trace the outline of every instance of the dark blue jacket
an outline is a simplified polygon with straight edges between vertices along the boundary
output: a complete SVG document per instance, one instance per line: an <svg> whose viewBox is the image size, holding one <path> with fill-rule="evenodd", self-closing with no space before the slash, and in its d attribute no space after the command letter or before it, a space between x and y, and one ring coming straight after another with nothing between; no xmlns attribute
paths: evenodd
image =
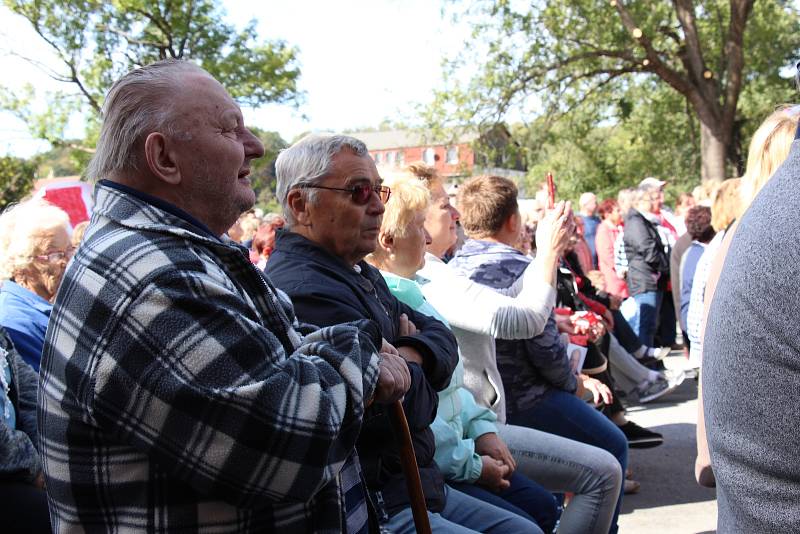
<svg viewBox="0 0 800 534"><path fill-rule="evenodd" d="M571 369L566 349L561 342L552 311L543 332L534 338L522 340L496 340L496 353L497 363L507 397L507 413L514 414L531 408L553 388L573 393L577 386L576 378ZM531 259L510 246L499 243L471 239L466 241L449 265L474 281L495 289L510 287L527 267Z"/></svg>
<svg viewBox="0 0 800 534"><path fill-rule="evenodd" d="M360 273L316 244L296 233L281 231L277 236L274 250L266 267L267 275L277 287L289 295L299 320L322 327L362 319L371 319L380 325L384 338L396 347L409 346L418 350L423 357L424 367L409 362L412 385L403 402L407 416L429 510L437 513L444 507L444 481L433 459L435 448L433 435L429 427L435 417L438 406L437 392L447 387L458 359L456 340L448 328L437 320L417 312L394 297L377 269L362 261L358 265ZM381 405L374 405L368 412L357 447L368 486L372 492L380 492L387 512L392 514L408 506L409 500L401 468L397 439L393 436L388 418ZM412 336L399 336L399 317L404 312L416 327L419 332Z"/></svg>

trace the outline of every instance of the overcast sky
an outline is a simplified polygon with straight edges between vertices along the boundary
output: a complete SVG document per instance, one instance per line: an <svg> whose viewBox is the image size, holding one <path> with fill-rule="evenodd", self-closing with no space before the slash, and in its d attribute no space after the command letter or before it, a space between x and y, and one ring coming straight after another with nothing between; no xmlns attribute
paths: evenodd
<svg viewBox="0 0 800 534"><path fill-rule="evenodd" d="M257 110L245 110L245 121L268 130L275 130L288 140L307 130L339 130L378 125L384 119L413 118L413 102L428 102L433 88L441 83L441 58L455 54L464 44L468 31L462 27L453 27L449 20L441 16L441 3L433 0L351 0L332 2L306 0L276 1L229 0L222 3L228 13L227 20L240 28L251 18L258 19L258 35L263 38L281 38L298 47L302 73L299 85L306 94L305 104L298 110L279 106L266 106ZM52 57L24 20L13 15L4 7L0 7L0 20L4 21L0 36L0 69L3 86L18 87L30 82L38 88L55 89L61 86L22 60L9 54L10 49L46 62ZM47 144L32 139L23 123L6 113L0 113L0 153L27 156L47 148ZM76 121L70 133L80 132L80 121Z"/></svg>

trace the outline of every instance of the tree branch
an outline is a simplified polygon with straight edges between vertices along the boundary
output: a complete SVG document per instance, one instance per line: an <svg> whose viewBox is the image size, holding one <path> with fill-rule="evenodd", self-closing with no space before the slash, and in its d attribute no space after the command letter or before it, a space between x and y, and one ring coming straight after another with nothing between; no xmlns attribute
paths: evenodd
<svg viewBox="0 0 800 534"><path fill-rule="evenodd" d="M697 86L693 85L688 79L662 61L647 35L642 35L638 40L639 44L644 48L647 58L650 62L647 70L655 73L670 86L689 100L704 123L711 124L716 122L719 106L717 101L708 102ZM632 33L639 28L625 7L623 0L616 0L616 7L625 28Z"/></svg>
<svg viewBox="0 0 800 534"><path fill-rule="evenodd" d="M754 0L730 0L731 12L730 22L725 47L727 62L728 83L725 89L722 120L723 124L723 131L731 132L735 118L737 106L742 84L742 74L744 67L744 60L743 41L747 21L752 11Z"/></svg>
<svg viewBox="0 0 800 534"><path fill-rule="evenodd" d="M154 41L150 41L136 38L131 34L115 28L105 25L99 25L98 28L120 36L124 38L128 43L144 46L157 48L164 45L162 43Z"/></svg>
<svg viewBox="0 0 800 534"><path fill-rule="evenodd" d="M692 75L698 80L703 79L703 73L706 69L694 14L694 6L691 0L673 0L677 17L683 30L689 63Z"/></svg>
<svg viewBox="0 0 800 534"><path fill-rule="evenodd" d="M70 73L70 77L63 77L62 81L71 82L76 84L81 92L87 99L91 107L100 115L101 113L101 108L94 96L89 93L80 79L78 75L77 67L73 58L67 58L65 54L57 44L45 36L38 19L34 20L28 19L31 23L34 29L39 36L56 51L59 57L69 69Z"/></svg>

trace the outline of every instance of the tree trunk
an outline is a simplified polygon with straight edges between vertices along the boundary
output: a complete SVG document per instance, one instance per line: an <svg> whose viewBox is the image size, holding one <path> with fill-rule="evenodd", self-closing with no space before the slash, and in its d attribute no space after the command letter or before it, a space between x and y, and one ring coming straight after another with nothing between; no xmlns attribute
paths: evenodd
<svg viewBox="0 0 800 534"><path fill-rule="evenodd" d="M727 148L724 142L715 134L711 128L700 120L701 144L701 177L703 181L712 180L722 181L727 178L726 173L726 158Z"/></svg>

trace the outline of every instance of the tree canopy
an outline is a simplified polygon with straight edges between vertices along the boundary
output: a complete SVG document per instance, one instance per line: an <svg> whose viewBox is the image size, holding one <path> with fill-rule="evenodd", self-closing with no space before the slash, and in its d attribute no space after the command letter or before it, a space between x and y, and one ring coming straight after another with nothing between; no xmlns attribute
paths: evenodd
<svg viewBox="0 0 800 534"><path fill-rule="evenodd" d="M465 8L456 7L456 15L472 24L475 43L447 64L448 86L437 94L425 117L432 126L474 124L484 129L504 119L521 123L512 128L527 155L532 174L538 179L544 163L558 167L578 181L576 186L635 183L650 173L684 181L731 176L743 165L743 142L771 110L794 97L794 88L785 73L800 48L800 15L792 3L779 0L687 0L636 2L625 0L555 0L525 3L506 0L477 0Z"/></svg>
<svg viewBox="0 0 800 534"><path fill-rule="evenodd" d="M11 156L0 156L0 199L0 212L4 209L11 203L20 201L23 197L29 193L33 187L34 175L36 168L36 162L23 159Z"/></svg>
<svg viewBox="0 0 800 534"><path fill-rule="evenodd" d="M53 52L55 63L45 63L26 56L21 47L14 48L14 53L39 66L52 78L65 84L65 90L48 95L48 110L37 113L31 104L36 93L30 86L15 94L6 88L0 90L0 106L11 111L28 124L33 136L47 140L55 146L68 146L78 151L91 152L104 96L114 81L131 69L160 59L175 58L194 61L218 79L241 104L255 107L269 102L297 104L302 97L296 85L300 74L296 49L281 40L258 40L255 19L239 30L224 21L224 12L215 0L115 0L110 2L94 0L3 0L8 8L28 21L35 32ZM64 141L66 123L74 113L81 113L87 124L87 140L83 144Z"/></svg>

